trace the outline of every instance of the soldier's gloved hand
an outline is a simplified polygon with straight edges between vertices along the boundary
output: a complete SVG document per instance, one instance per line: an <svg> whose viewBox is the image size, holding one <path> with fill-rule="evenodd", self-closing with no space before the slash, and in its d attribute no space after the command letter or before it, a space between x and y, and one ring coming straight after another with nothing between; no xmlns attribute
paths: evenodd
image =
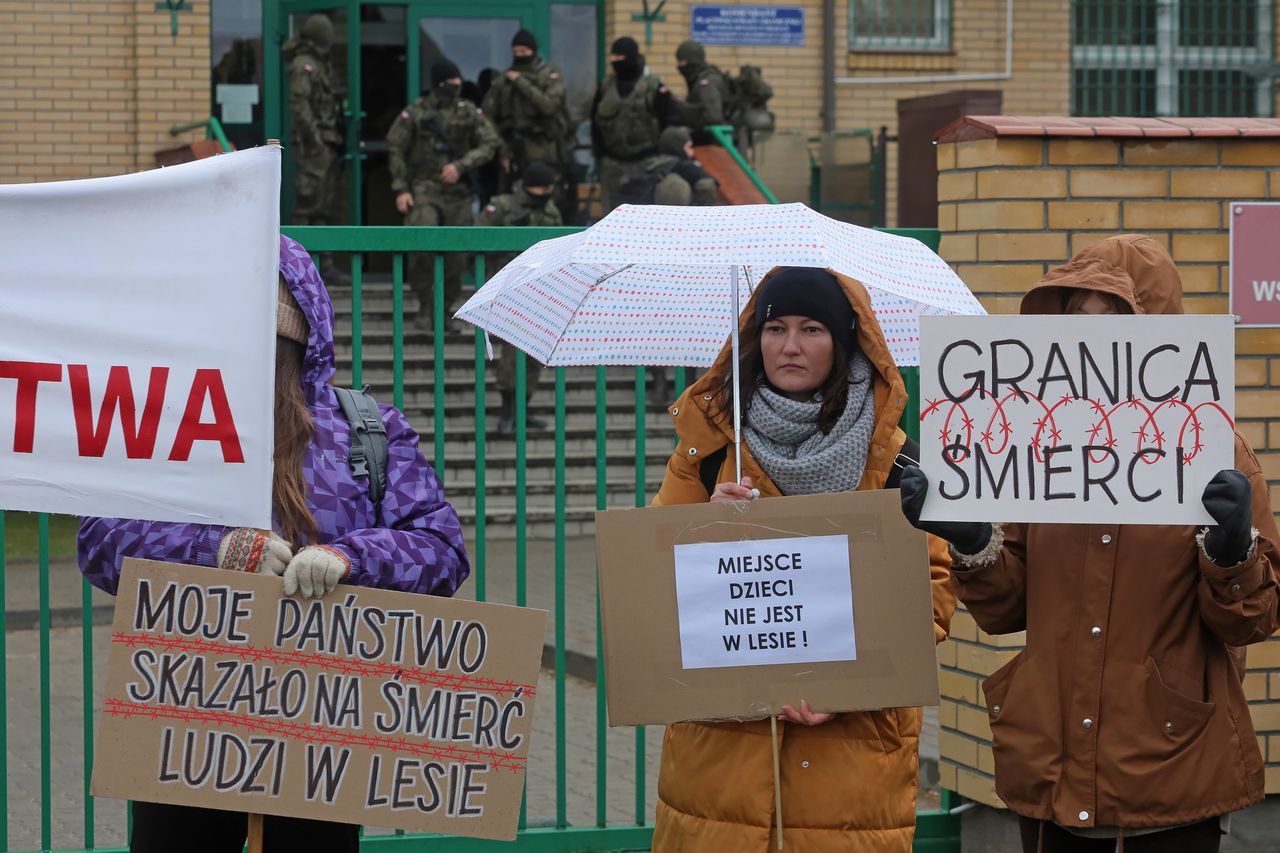
<svg viewBox="0 0 1280 853"><path fill-rule="evenodd" d="M282 575L293 555L290 544L274 533L248 528L237 528L225 535L219 545L217 553L217 567L229 570Z"/></svg>
<svg viewBox="0 0 1280 853"><path fill-rule="evenodd" d="M340 580L349 574L351 566L347 557L335 549L324 546L310 546L301 550L290 561L283 575L283 591L287 596L301 591L303 598L320 598L333 591Z"/></svg>
<svg viewBox="0 0 1280 853"><path fill-rule="evenodd" d="M1229 567L1243 562L1252 544L1252 526L1251 485L1247 477L1238 470L1227 469L1217 473L1205 487L1202 497L1203 506L1218 524L1208 528L1204 538L1204 548L1211 561L1220 566Z"/></svg>
<svg viewBox="0 0 1280 853"><path fill-rule="evenodd" d="M395 203L397 210L403 215L408 215L409 211L414 207L414 199L411 192L402 192L396 196Z"/></svg>
<svg viewBox="0 0 1280 853"><path fill-rule="evenodd" d="M673 99L672 93L668 87L664 85L660 86L655 97L655 105L657 113L659 117L665 117L670 111Z"/></svg>
<svg viewBox="0 0 1280 853"><path fill-rule="evenodd" d="M902 510L906 519L916 528L946 540L961 554L975 554L983 550L989 542L992 534L992 527L989 523L969 522L922 521L920 517L929 487L928 478L918 466L910 465L904 469L900 482L900 495Z"/></svg>

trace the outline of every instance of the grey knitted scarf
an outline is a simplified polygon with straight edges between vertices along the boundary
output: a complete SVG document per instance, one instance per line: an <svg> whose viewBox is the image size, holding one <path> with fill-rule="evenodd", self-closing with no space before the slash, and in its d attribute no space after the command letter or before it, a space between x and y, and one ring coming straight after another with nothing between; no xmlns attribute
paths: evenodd
<svg viewBox="0 0 1280 853"><path fill-rule="evenodd" d="M872 390L872 365L860 350L851 359L848 397L845 409L831 431L824 435L819 428L818 419L822 402L820 394L805 402L791 400L764 384L757 388L745 417L744 438L753 457L785 495L833 493L856 490L862 478L875 421L875 408Z"/></svg>

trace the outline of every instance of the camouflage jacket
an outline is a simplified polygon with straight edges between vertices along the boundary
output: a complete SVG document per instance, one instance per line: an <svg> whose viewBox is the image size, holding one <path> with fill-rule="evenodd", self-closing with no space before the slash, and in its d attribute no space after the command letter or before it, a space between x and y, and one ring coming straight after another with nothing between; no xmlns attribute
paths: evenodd
<svg viewBox="0 0 1280 853"><path fill-rule="evenodd" d="M489 202L480 212L477 221L479 225L492 226L520 226L553 227L562 225L562 217L554 202L549 198L544 208L540 209L526 203L524 191L493 196Z"/></svg>
<svg viewBox="0 0 1280 853"><path fill-rule="evenodd" d="M331 65L308 41L298 40L286 46L285 56L290 59L287 74L291 129L293 143L305 151L318 145L341 146L343 141L338 128L338 99L333 82Z"/></svg>
<svg viewBox="0 0 1280 853"><path fill-rule="evenodd" d="M560 139L567 135L569 122L566 94L563 78L559 67L539 57L530 69L519 69L520 75L514 80L509 80L504 74L496 76L483 102L484 111L494 123L503 141L502 156L512 158L511 141L523 133L548 139Z"/></svg>
<svg viewBox="0 0 1280 853"><path fill-rule="evenodd" d="M498 136L484 113L471 102L460 98L448 103L433 92L416 100L399 114L387 135L392 191L397 194L423 187L427 190L452 195L470 195L472 191L468 181L462 179L451 185L443 183L439 176L444 166L454 162L463 176L492 160L499 144Z"/></svg>
<svg viewBox="0 0 1280 853"><path fill-rule="evenodd" d="M597 142L601 154L620 160L634 160L654 153L662 127L659 113L658 92L663 83L656 77L640 77L630 93L624 96L619 90L615 76L611 74L604 81L597 92L592 111L593 137Z"/></svg>
<svg viewBox="0 0 1280 853"><path fill-rule="evenodd" d="M698 162L665 154L658 154L645 160L639 168L660 177L655 186L653 203L674 206L692 206L715 205L718 200L718 183Z"/></svg>
<svg viewBox="0 0 1280 853"><path fill-rule="evenodd" d="M730 94L728 80L716 66L706 65L689 85L688 96L683 104L676 104L674 108L676 123L696 129L700 129L710 125L719 125L728 123L728 114Z"/></svg>

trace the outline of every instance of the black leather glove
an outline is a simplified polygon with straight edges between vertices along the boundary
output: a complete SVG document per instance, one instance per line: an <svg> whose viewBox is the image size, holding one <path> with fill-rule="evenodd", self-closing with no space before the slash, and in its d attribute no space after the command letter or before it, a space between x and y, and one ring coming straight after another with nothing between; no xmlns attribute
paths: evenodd
<svg viewBox="0 0 1280 853"><path fill-rule="evenodd" d="M992 527L989 523L967 522L922 521L920 517L929 487L929 480L918 466L910 465L904 469L900 482L900 495L903 514L914 527L948 541L961 554L975 554L983 550L989 542L992 534Z"/></svg>
<svg viewBox="0 0 1280 853"><path fill-rule="evenodd" d="M1204 538L1204 548L1210 559L1217 565L1227 567L1236 565L1244 560L1252 543L1252 524L1251 485L1247 477L1238 470L1227 469L1217 473L1206 486L1202 496L1203 506L1217 524L1209 528Z"/></svg>

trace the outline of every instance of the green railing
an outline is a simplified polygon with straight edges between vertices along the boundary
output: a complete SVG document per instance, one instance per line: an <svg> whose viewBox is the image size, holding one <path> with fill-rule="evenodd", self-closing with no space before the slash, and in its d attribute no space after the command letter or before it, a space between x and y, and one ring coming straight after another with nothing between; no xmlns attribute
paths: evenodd
<svg viewBox="0 0 1280 853"><path fill-rule="evenodd" d="M530 603L530 574L545 578L542 565L530 570L530 511L550 514L554 535L551 597L540 587L532 591L554 609L553 641L544 649L544 659L555 668L554 746L546 767L530 761L530 771L554 788L554 803L542 813L522 814L517 844L413 834L366 835L361 849L421 853L494 853L511 849L541 853L648 849L651 842L651 782L644 758L658 745L644 728L636 728L624 753L610 750L598 605L569 611L567 517L570 507L567 462L590 471L591 477L572 483L587 511L620 505L644 506L652 496L674 436L663 407L648 405L646 368L559 368L535 408L554 415L554 430L530 435L525 397L525 356L516 357L516 434L491 439L485 339L482 333L446 332L441 288L435 288L434 333L429 347L420 332L406 330L405 278L408 252L471 252L473 281L486 280L485 253L518 252L540 240L572 233L570 228L295 227L283 229L313 252L350 253L351 292L335 294L342 377L357 385L374 378L376 394L405 410L424 436L423 451L434 464L455 504L470 493L469 525L473 575L463 592L483 601L499 597L521 606ZM0 608L0 848L40 850L69 848L121 850L96 847L96 827L110 826L87 791L93 751L94 678L105 663L94 656L94 624L103 625L110 611L93 605L91 588L83 580L77 612L51 606L51 516L14 513L0 513L0 601L6 597L5 547L31 552L37 572L39 625L19 626ZM7 699L16 668L5 669L12 643L26 644L30 634L7 634L5 628L35 627L38 631L39 732L15 729ZM943 810L919 813L916 852L951 853L959 850L959 821L949 813L950 795L944 792ZM78 669L81 695L75 728L85 745L71 766L66 761L68 705L54 701L53 674ZM503 522L514 527L514 559L493 564L488 551L496 542L489 498L514 488L514 513ZM10 729L17 737L40 743L37 787L32 770L17 782L12 776ZM571 763L569 712L595 723L594 748ZM568 648L567 625L595 626L594 649L576 652ZM29 810L38 788L39 831L31 814L15 842L10 816L18 800ZM571 707L567 693L572 670L577 692L584 690L579 677L596 682L588 707ZM75 520L53 516L53 540L61 552L67 550ZM77 816L73 797L54 798L55 783L79 775L81 804ZM903 370L913 397L903 423L914 433L916 370ZM369 276L370 259L390 254L390 275ZM937 230L900 231L937 248ZM569 820L570 786L576 799L590 819ZM583 784L573 768L594 763L594 784ZM622 772L630 776L624 796L609 786ZM435 255L435 280L443 278L444 254ZM676 368L674 398L689 376ZM80 661L65 649L78 640ZM60 710L56 740L52 716ZM54 632L61 655L54 661ZM531 470L544 475L531 483Z"/></svg>
<svg viewBox="0 0 1280 853"><path fill-rule="evenodd" d="M204 128L206 132L206 139L215 140L219 143L224 152L231 152L233 148L226 135L219 120L214 115L202 120L181 125L176 125L170 128L169 133L172 137L195 129Z"/></svg>
<svg viewBox="0 0 1280 853"><path fill-rule="evenodd" d="M778 204L779 200L766 185L748 162L736 145L734 138L734 128L729 125L713 125L705 128L729 154L770 204Z"/></svg>
<svg viewBox="0 0 1280 853"><path fill-rule="evenodd" d="M877 134L869 127L809 137L810 191L809 206L827 216L871 227L883 226L885 214L883 192L886 144L882 128L877 142ZM848 158L847 148L862 148L865 144L865 158ZM832 181L829 187L835 189L836 193L824 192L824 180Z"/></svg>

